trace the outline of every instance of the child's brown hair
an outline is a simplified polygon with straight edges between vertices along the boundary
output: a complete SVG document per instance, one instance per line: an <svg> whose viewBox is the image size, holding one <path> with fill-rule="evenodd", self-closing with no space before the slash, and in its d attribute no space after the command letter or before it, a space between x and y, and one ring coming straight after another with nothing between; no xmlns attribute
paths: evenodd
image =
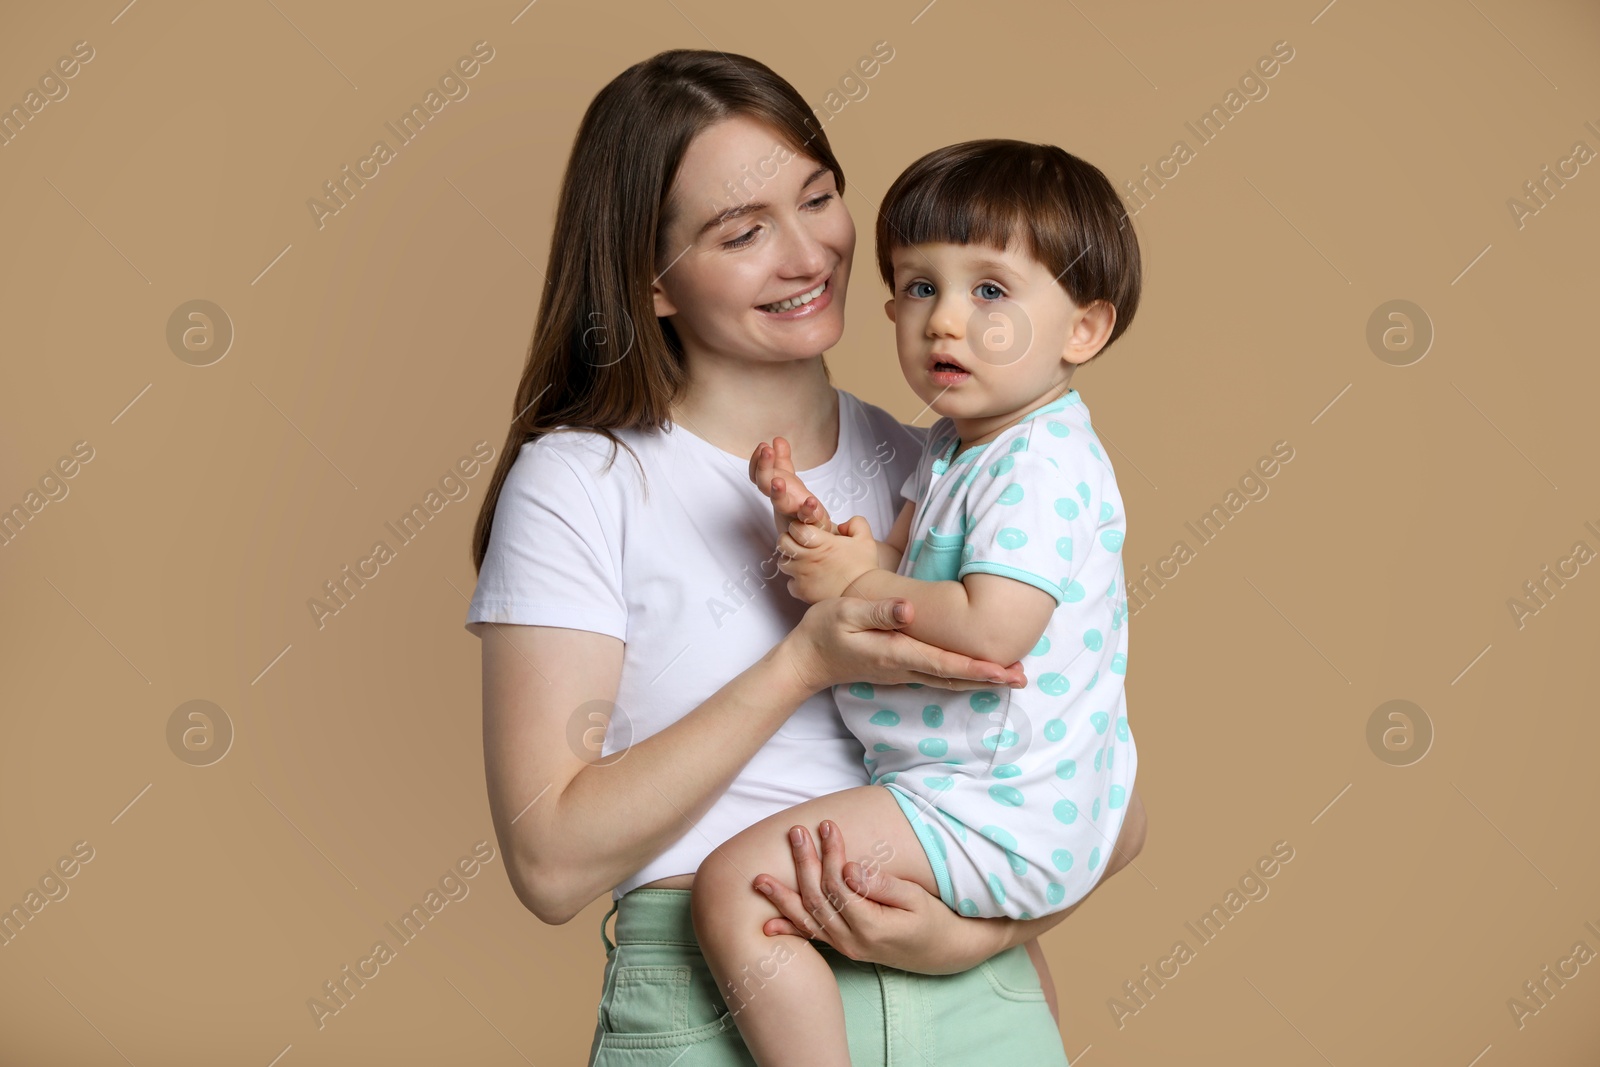
<svg viewBox="0 0 1600 1067"><path fill-rule="evenodd" d="M1141 288L1141 257L1132 225L1111 183L1098 168L1056 146L1005 139L981 139L940 148L919 158L896 179L885 195L875 229L879 271L889 288L894 288L892 254L896 248L936 242L985 244L1004 251L1013 235L1020 233L1024 251L1051 270L1077 307L1102 299L1116 308L1116 321L1102 352L1124 332L1135 316Z"/></svg>

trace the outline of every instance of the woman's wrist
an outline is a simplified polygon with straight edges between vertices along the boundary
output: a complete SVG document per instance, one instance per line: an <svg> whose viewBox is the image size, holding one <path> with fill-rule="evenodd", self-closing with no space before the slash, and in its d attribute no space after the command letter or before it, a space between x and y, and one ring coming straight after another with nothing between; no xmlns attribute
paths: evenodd
<svg viewBox="0 0 1600 1067"><path fill-rule="evenodd" d="M778 687L785 703L790 703L796 708L814 694L830 687L831 683L824 676L824 671L815 647L803 631L803 623L784 637L758 661L758 666L764 665L774 685Z"/></svg>

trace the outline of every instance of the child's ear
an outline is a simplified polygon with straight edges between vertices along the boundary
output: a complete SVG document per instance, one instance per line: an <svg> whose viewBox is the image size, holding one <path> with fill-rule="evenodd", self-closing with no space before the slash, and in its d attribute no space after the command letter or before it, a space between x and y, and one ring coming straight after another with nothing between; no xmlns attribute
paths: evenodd
<svg viewBox="0 0 1600 1067"><path fill-rule="evenodd" d="M889 320L892 324L896 321L895 312L895 300L891 297L885 302L884 309Z"/></svg>
<svg viewBox="0 0 1600 1067"><path fill-rule="evenodd" d="M659 283L653 283L651 288L655 314L659 318L665 318L676 314L676 308Z"/></svg>
<svg viewBox="0 0 1600 1067"><path fill-rule="evenodd" d="M1087 307L1076 312L1074 324L1068 332L1062 358L1075 365L1086 362L1099 352L1111 335L1116 319L1115 307L1106 300L1095 300Z"/></svg>

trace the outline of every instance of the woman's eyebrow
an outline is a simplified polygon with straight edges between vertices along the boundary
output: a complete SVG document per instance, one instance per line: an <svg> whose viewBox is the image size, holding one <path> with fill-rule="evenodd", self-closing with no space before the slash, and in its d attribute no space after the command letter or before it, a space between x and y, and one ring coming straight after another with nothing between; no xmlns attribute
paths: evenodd
<svg viewBox="0 0 1600 1067"><path fill-rule="evenodd" d="M697 233L696 238L724 223L750 214L768 210L770 206L767 202L751 201L726 209L704 223ZM808 187L820 177L831 172L829 168L825 165L818 168L807 177L802 185L802 189Z"/></svg>

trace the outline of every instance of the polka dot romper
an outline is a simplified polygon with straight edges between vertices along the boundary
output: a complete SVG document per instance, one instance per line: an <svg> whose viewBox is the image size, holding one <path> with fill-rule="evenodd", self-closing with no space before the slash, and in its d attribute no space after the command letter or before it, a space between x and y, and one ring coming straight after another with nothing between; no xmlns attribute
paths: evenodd
<svg viewBox="0 0 1600 1067"><path fill-rule="evenodd" d="M891 789L923 844L945 904L968 916L1031 918L1068 907L1085 897L1103 873L1133 789L1137 757L1126 714L1127 613L1121 553L1126 523L1112 467L1092 430L1088 409L1076 389L1030 413L990 442L953 454L959 438L949 418L932 425L923 454L901 493L918 504L900 574L927 580L958 580L971 573L997 574L1047 591L1057 604L1038 642L1023 658L1027 687L953 693L913 683L895 686L858 683L835 686L834 694L845 723L862 742L872 782Z"/></svg>

